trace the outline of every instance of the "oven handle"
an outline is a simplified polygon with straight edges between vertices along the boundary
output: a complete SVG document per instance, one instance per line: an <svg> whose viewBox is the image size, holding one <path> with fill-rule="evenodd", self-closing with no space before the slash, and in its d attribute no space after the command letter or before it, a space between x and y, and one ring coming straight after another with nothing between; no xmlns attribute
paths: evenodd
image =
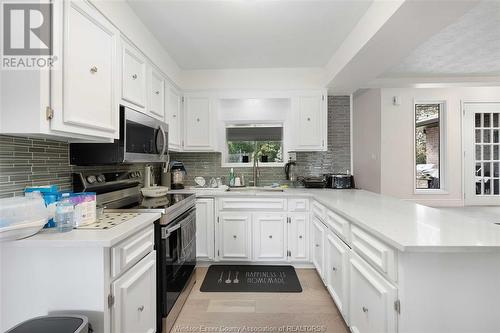
<svg viewBox="0 0 500 333"><path fill-rule="evenodd" d="M189 214L183 219L177 223L173 226L169 228L162 228L161 231L162 239L165 239L169 237L171 233L175 231L181 227L181 226L186 224L192 221L193 220L193 216L195 216L195 210L191 210Z"/></svg>

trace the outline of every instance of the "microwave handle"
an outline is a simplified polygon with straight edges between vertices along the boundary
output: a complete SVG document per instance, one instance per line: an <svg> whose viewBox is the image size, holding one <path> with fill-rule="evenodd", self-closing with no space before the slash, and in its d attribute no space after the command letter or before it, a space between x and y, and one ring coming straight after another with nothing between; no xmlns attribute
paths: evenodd
<svg viewBox="0 0 500 333"><path fill-rule="evenodd" d="M163 141L163 145L162 150L159 155L161 156L159 157L163 157L165 154L167 147L168 144L167 139L166 133L162 126L160 124L159 129L162 135Z"/></svg>

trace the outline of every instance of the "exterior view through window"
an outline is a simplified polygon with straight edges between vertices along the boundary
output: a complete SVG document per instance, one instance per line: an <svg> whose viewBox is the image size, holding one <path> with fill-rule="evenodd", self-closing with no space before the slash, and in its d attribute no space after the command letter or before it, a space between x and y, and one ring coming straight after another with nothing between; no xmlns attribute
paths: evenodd
<svg viewBox="0 0 500 333"><path fill-rule="evenodd" d="M441 146L440 123L442 108L442 104L438 103L431 103L427 104L415 104L415 139L416 183L416 189L441 189Z"/></svg>
<svg viewBox="0 0 500 333"><path fill-rule="evenodd" d="M241 126L232 126L226 128L227 155L226 159L226 163L253 163L254 158L258 159L259 163L283 163L283 127L280 125L243 125Z"/></svg>

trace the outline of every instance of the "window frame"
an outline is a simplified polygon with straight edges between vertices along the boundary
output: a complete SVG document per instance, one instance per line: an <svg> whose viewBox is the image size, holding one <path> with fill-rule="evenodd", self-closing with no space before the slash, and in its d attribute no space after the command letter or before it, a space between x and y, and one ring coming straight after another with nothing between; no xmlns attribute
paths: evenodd
<svg viewBox="0 0 500 333"><path fill-rule="evenodd" d="M447 101L443 99L414 99L413 104L412 118L413 140L412 144L413 148L413 191L415 195L421 195L432 194L440 195L449 193L447 189L447 173L446 148L447 144L446 135ZM439 173L440 189L421 189L417 188L417 183L416 176L417 178L416 143L416 106L422 104L440 104L439 129L440 140L439 145Z"/></svg>
<svg viewBox="0 0 500 333"><path fill-rule="evenodd" d="M246 163L226 162L228 156L227 141L227 133L226 129L229 127L241 126L242 127L256 125L264 125L280 127L282 128L282 140L283 162L271 162L265 163L259 162L259 168L276 167L284 167L288 158L288 152L285 148L286 127L284 122L269 121L249 122L228 121L224 123L223 146L221 160L221 167L228 168L253 168L253 162Z"/></svg>

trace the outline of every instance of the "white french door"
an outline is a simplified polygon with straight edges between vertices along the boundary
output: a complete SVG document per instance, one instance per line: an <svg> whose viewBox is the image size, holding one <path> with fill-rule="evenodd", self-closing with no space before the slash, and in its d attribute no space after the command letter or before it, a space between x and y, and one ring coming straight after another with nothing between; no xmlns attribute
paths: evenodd
<svg viewBox="0 0 500 333"><path fill-rule="evenodd" d="M465 162L464 175L465 205L500 205L500 103L464 103L464 130Z"/></svg>

